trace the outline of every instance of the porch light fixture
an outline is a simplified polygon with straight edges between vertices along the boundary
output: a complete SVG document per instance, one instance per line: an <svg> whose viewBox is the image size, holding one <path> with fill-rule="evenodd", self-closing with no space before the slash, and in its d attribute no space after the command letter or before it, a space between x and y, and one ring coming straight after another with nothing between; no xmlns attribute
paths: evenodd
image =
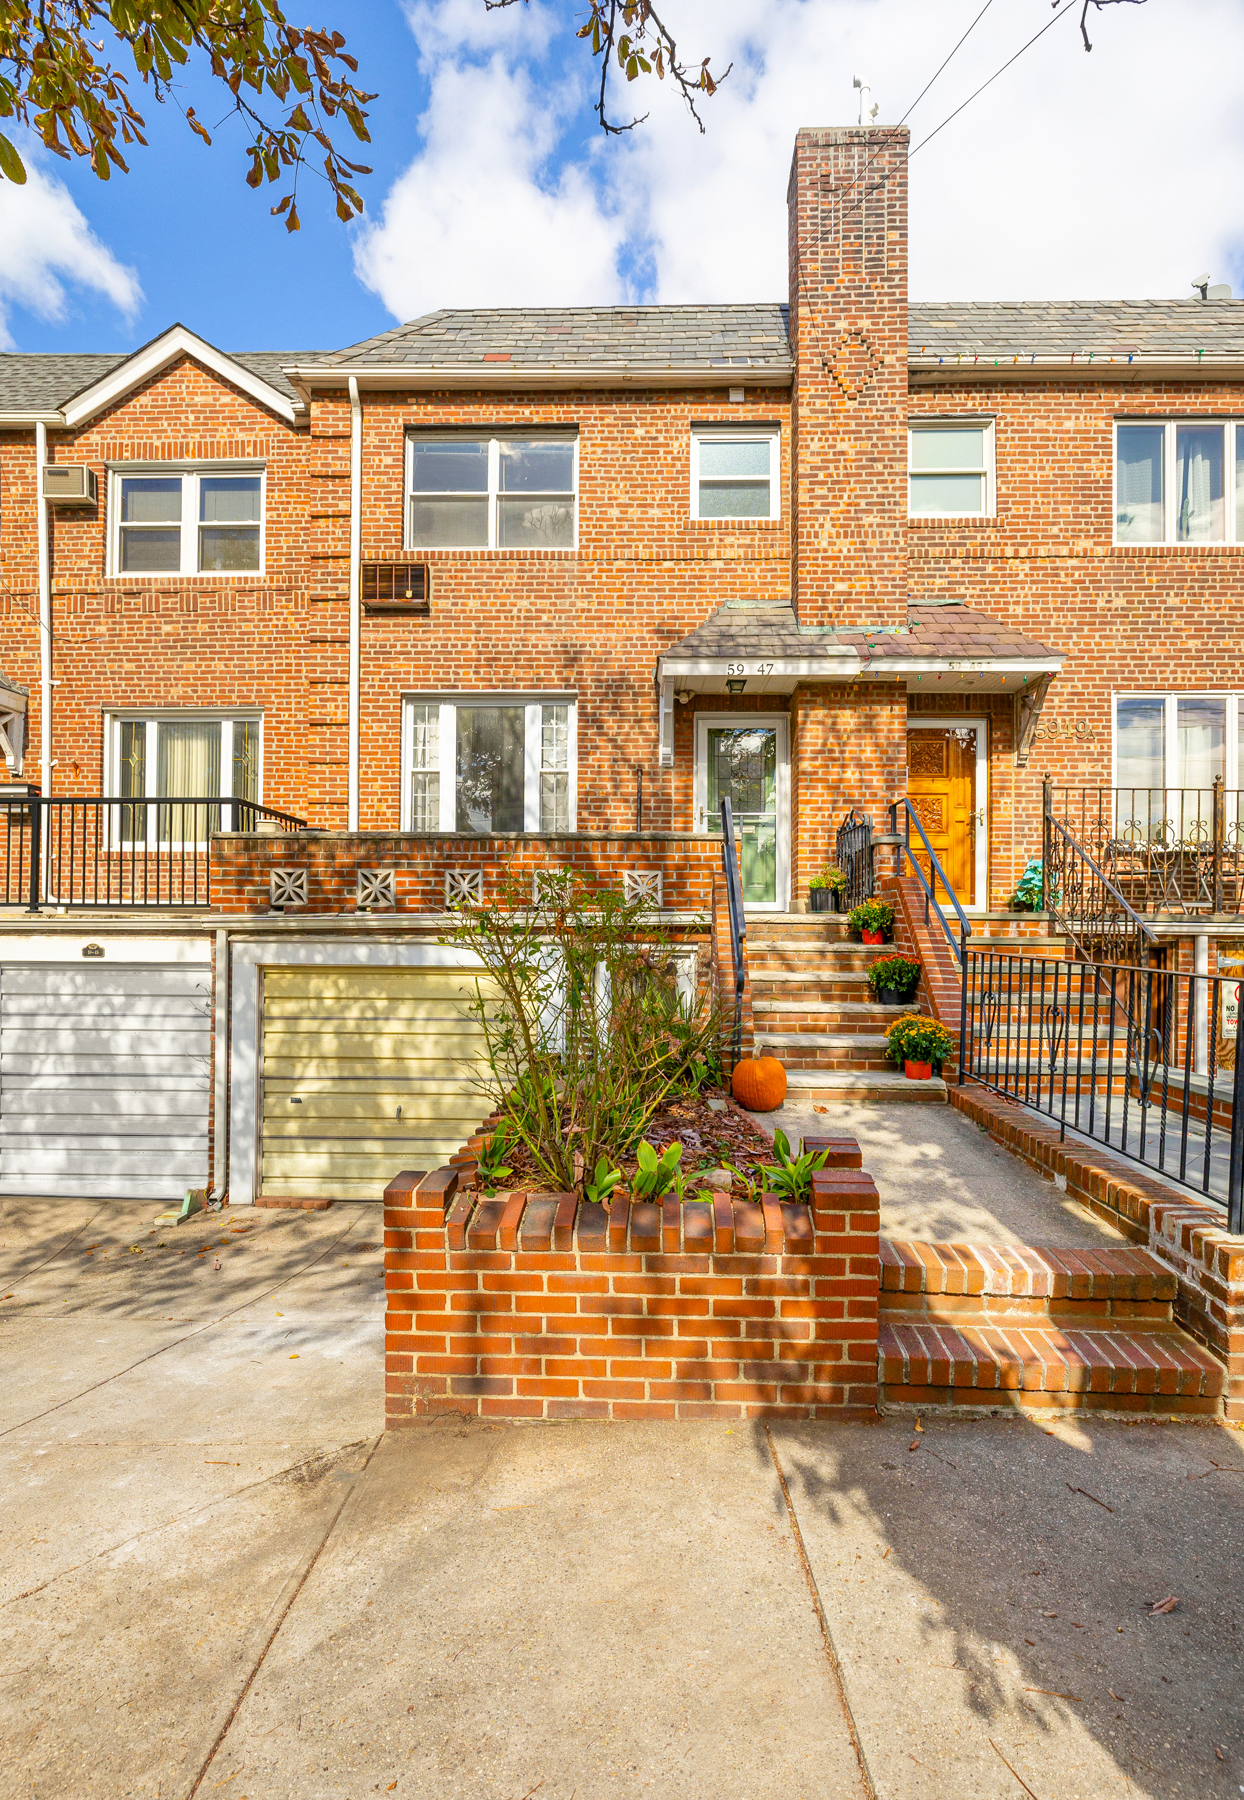
<svg viewBox="0 0 1244 1800"><path fill-rule="evenodd" d="M746 685L746 679L729 679L726 684L727 692L732 695L738 695L744 692Z"/></svg>

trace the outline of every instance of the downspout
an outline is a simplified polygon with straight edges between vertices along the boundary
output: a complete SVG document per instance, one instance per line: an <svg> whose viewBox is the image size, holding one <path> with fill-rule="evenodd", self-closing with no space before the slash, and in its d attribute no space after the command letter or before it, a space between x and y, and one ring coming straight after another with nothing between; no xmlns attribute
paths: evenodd
<svg viewBox="0 0 1244 1800"><path fill-rule="evenodd" d="M355 833L359 828L360 688L361 637L360 630L360 578L362 479L362 414L357 378L348 378L351 415L351 459L349 584L348 779L348 830Z"/></svg>
<svg viewBox="0 0 1244 1800"><path fill-rule="evenodd" d="M36 422L35 433L37 499L37 558L39 602L40 684L40 793L45 797L50 794L52 770L52 623L47 504L44 494L43 472L47 462L47 436L45 423Z"/></svg>

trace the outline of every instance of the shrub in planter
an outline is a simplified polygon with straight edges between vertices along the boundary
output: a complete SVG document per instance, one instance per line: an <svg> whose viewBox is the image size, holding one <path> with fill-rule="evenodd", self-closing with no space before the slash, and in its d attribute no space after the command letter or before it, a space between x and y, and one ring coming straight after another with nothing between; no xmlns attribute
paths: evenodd
<svg viewBox="0 0 1244 1800"><path fill-rule="evenodd" d="M812 877L809 882L811 910L815 912L841 911L843 897L847 884L846 872L833 866L826 866L819 874Z"/></svg>
<svg viewBox="0 0 1244 1800"><path fill-rule="evenodd" d="M921 964L899 954L876 960L868 971L868 981L874 998L885 1004L908 1004L913 997L921 972Z"/></svg>
<svg viewBox="0 0 1244 1800"><path fill-rule="evenodd" d="M878 944L886 941L891 937L894 919L894 908L888 902L869 900L852 909L848 916L848 925L852 931L860 931L864 943Z"/></svg>
<svg viewBox="0 0 1244 1800"><path fill-rule="evenodd" d="M918 1014L906 1014L891 1025L886 1034L889 1054L911 1079L927 1079L931 1074L940 1073L945 1059L953 1049L953 1039L945 1027L930 1017Z"/></svg>

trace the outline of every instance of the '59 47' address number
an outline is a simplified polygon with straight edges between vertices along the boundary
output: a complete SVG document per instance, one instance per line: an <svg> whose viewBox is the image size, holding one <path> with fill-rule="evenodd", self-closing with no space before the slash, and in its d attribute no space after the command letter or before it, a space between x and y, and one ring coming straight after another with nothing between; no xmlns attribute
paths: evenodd
<svg viewBox="0 0 1244 1800"><path fill-rule="evenodd" d="M743 662L732 662L727 664L727 676L740 676L750 674L767 675L773 672L774 662L759 662L754 665L750 666Z"/></svg>

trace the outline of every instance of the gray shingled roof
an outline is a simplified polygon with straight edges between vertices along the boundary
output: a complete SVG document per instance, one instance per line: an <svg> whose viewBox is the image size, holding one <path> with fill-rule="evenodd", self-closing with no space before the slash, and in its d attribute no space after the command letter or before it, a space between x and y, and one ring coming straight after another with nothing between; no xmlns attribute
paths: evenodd
<svg viewBox="0 0 1244 1800"><path fill-rule="evenodd" d="M648 306L598 308L529 308L438 311L336 353L329 361L343 367L480 365L487 361L508 361L519 367L589 367L612 363L640 368L689 367L698 364L768 369L786 375L791 368L786 306L775 304Z"/></svg>
<svg viewBox="0 0 1244 1800"><path fill-rule="evenodd" d="M1010 625L958 604L914 608L909 615L908 629L903 633L801 628L791 603L728 602L688 636L664 648L663 656L677 663L719 659L744 661L765 658L836 662L846 653L856 653L865 661L927 657L951 660L988 658L1057 659L1061 654Z"/></svg>
<svg viewBox="0 0 1244 1800"><path fill-rule="evenodd" d="M0 413L52 412L127 361L130 353L96 354L25 353L0 353ZM303 360L320 360L321 352L287 352L225 353L293 402L301 398L282 371L282 367Z"/></svg>
<svg viewBox="0 0 1244 1800"><path fill-rule="evenodd" d="M1244 356L1244 300L1210 300L1190 299L1099 302L912 303L909 315L909 362L937 364L939 358L984 357L1026 361L1047 357L1139 360L1189 357L1203 351L1210 356Z"/></svg>

